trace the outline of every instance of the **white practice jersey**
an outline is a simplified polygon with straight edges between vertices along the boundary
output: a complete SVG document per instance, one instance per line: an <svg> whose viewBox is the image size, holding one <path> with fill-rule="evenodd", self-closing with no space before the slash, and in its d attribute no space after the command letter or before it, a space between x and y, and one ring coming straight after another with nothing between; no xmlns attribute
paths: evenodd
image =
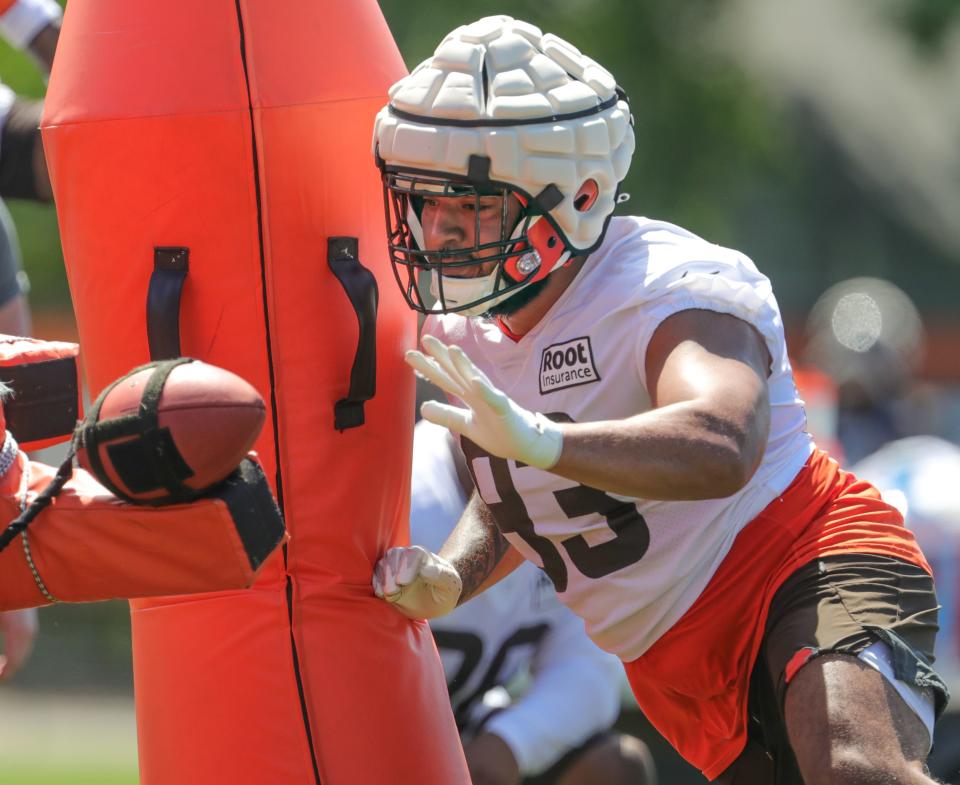
<svg viewBox="0 0 960 785"><path fill-rule="evenodd" d="M442 659L454 712L465 741L481 727L500 736L510 747L524 776L535 776L596 733L610 728L618 716L623 670L618 660L597 648L587 637L581 620L559 602L549 580L540 569L527 562L497 584L431 625ZM438 551L464 510L466 499L455 472L448 430L422 420L415 429L411 513L411 542ZM520 696L511 699L503 687L520 678L524 681Z"/></svg>
<svg viewBox="0 0 960 785"><path fill-rule="evenodd" d="M445 343L459 345L496 385L520 405L559 420L581 422L627 418L652 407L645 380L645 355L654 330L670 315L688 309L706 309L733 315L753 325L765 341L773 362L768 380L772 424L762 463L747 485L731 497L696 501L663 501L629 498L595 490L546 471L487 455L468 442L463 444L480 492L511 544L550 576L562 601L585 621L588 633L598 645L629 662L642 654L690 608L724 559L739 531L787 488L814 449L789 364L780 314L769 282L743 254L710 243L672 224L639 218L613 218L602 246L589 257L575 280L534 329L515 342L492 321L449 315L429 317L424 329Z"/></svg>

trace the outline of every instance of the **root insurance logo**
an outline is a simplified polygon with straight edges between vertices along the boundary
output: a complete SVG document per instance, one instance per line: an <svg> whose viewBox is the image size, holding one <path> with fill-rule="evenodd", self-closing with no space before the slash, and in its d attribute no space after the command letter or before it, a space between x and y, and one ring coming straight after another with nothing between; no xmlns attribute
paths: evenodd
<svg viewBox="0 0 960 785"><path fill-rule="evenodd" d="M580 337L563 343L550 346L544 349L541 360L539 385L541 395L559 390L595 382L600 380L593 357L589 337Z"/></svg>

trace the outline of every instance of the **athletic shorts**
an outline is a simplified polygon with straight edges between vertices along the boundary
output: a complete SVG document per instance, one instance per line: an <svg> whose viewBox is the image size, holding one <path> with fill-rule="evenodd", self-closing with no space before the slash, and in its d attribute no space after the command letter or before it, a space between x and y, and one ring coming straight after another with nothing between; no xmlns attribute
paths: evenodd
<svg viewBox="0 0 960 785"><path fill-rule="evenodd" d="M840 469L837 463L823 452L815 451L788 488L740 531L726 557L692 607L644 655L624 665L635 696L647 719L685 759L702 771L707 780L714 780L736 760L747 743L751 675L763 647L769 613L780 614L780 605L773 606L775 596L788 579L817 561L850 554L882 556L912 564L929 576L930 568L898 511L883 501L875 487ZM786 639L770 655L789 660L805 642ZM929 643L921 636L908 645L919 653L929 649ZM856 636L849 645L858 646L862 640ZM846 644L843 637L829 644ZM886 621L878 627L886 630L891 625Z"/></svg>
<svg viewBox="0 0 960 785"><path fill-rule="evenodd" d="M755 663L750 683L748 737L766 749L774 761L777 785L803 785L787 736L783 712L785 693L790 681L804 664L820 654L839 653L856 656L878 641L889 646L892 675L905 684L931 693L937 716L945 706L949 695L944 682L931 667L937 624L938 605L931 576L924 569L898 559L876 555L848 554L820 558L793 573L775 594L768 613L760 655Z"/></svg>

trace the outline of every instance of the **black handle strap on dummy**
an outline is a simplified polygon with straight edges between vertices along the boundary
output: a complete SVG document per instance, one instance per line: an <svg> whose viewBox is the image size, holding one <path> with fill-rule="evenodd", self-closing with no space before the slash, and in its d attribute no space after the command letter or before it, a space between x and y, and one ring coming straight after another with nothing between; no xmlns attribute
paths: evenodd
<svg viewBox="0 0 960 785"><path fill-rule="evenodd" d="M90 466L98 480L117 496L130 502L155 506L188 502L197 497L200 492L183 484L193 473L178 451L168 429L158 427L158 403L164 385L171 371L177 366L195 361L189 357L148 363L135 369L106 388L97 399L79 430L79 444L84 447ZM147 369L153 371L145 386L137 413L98 422L101 407L109 391L132 375ZM168 495L155 499L134 498L117 486L106 472L100 450L104 442L113 469L131 492L142 493L164 488ZM123 441L112 444L117 438Z"/></svg>
<svg viewBox="0 0 960 785"><path fill-rule="evenodd" d="M179 357L181 353L179 324L181 293L189 268L189 249L185 247L154 247L154 269L151 275L147 297L147 328L150 356L152 360L161 360Z"/></svg>
<svg viewBox="0 0 960 785"><path fill-rule="evenodd" d="M376 390L376 324L379 294L376 280L371 272L360 263L358 256L358 239L354 237L328 237L328 265L346 292L357 317L359 325L359 339L351 371L348 396L334 403L334 426L338 430L361 426L364 422L364 402L374 397Z"/></svg>
<svg viewBox="0 0 960 785"><path fill-rule="evenodd" d="M10 523L0 536L0 551L4 550L10 542L26 529L42 510L46 508L60 492L73 473L73 461L76 449L76 435L72 442L66 457L60 466L55 476L47 486L19 516Z"/></svg>

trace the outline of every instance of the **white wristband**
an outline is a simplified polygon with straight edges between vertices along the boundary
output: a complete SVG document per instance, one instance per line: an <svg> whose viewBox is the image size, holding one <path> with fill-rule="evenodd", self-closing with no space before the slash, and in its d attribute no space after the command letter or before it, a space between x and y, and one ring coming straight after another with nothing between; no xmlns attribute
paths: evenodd
<svg viewBox="0 0 960 785"><path fill-rule="evenodd" d="M538 411L535 415L535 426L539 436L532 445L530 465L546 470L553 468L559 460L563 447L562 431L559 425L550 420Z"/></svg>
<svg viewBox="0 0 960 785"><path fill-rule="evenodd" d="M19 49L25 49L34 39L43 28L52 23L59 23L62 17L62 9L55 0L17 0L7 11L0 16L0 35L13 46Z"/></svg>

